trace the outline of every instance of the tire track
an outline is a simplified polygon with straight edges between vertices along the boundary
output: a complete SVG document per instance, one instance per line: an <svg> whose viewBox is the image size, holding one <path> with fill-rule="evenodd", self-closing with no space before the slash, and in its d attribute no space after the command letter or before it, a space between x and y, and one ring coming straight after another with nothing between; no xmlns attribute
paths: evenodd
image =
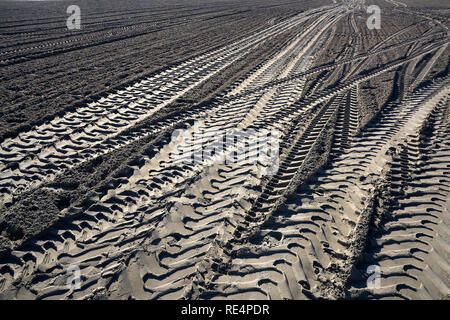
<svg viewBox="0 0 450 320"><path fill-rule="evenodd" d="M335 129L335 135L331 152L333 156L337 155L346 150L349 146L353 137L357 134L357 132L359 125L359 114L357 98L357 91L358 89L357 86L348 91L343 102L340 106Z"/></svg>
<svg viewBox="0 0 450 320"><path fill-rule="evenodd" d="M363 271L359 279L353 279L348 290L354 297L377 299L448 299L450 292L450 272L448 243L450 226L448 201L450 189L449 168L449 150L450 143L448 138L449 128L449 96L439 102L436 109L429 117L428 129L424 136L419 132L409 137L393 157L387 180L391 187L391 193L397 197L398 204L388 211L381 226L370 239L364 255L363 265L358 268L365 271L368 265L379 265L381 275L379 288L368 289L363 284L366 277Z"/></svg>
<svg viewBox="0 0 450 320"><path fill-rule="evenodd" d="M373 191L373 183L379 176L386 160L385 155L389 147L404 140L410 132L415 130L441 99L450 93L448 83L441 82L412 95L399 106L386 109L379 120L353 141L349 150L337 158L331 167L326 169L308 189L287 202L273 213L272 217L265 222L257 233L250 236L242 246L234 246L229 254L231 258L225 269L214 272L204 297L217 298L238 299L250 293L253 298L291 299L332 298L343 297L347 277L340 274L347 274L352 266L353 248L355 241L355 232Z"/></svg>
<svg viewBox="0 0 450 320"><path fill-rule="evenodd" d="M185 62L108 98L107 103L74 115L66 113L61 123L42 125L42 132L26 132L1 151L4 189L28 185L30 181L47 179L69 167L146 135L183 123L185 131L175 140L166 135L161 142L140 155L109 181L92 191L81 204L63 210L64 221L1 259L0 263L0 297L10 299L184 299L301 299L359 297L385 298L444 297L448 294L448 191L449 112L450 84L448 78L436 79L426 87L410 92L405 89L405 76L411 61L447 46L448 38L415 51L410 47L406 56L357 75L353 75L326 88L321 86L336 75L360 60L409 43L419 44L416 39L358 55L359 48L344 50L342 61L311 69L314 56L327 39L328 31L341 19L347 17L349 27L357 30L354 14L338 7L306 12L283 25L287 29L310 23L305 32L292 40L281 52L232 85L225 93L206 105L165 118L151 127L137 125L169 104L182 87L190 90L247 50L232 45ZM264 176L267 166L238 158L233 164L220 161L238 151L237 146L221 150L217 137L249 129L278 129L280 133L279 170L272 176ZM396 100L385 106L374 121L365 128L359 128L358 84L397 68ZM391 182L391 193L402 199L388 216L374 216L372 208L380 200L379 185L386 181ZM365 288L365 267L376 262L383 266L382 288L372 293ZM68 269L77 266L82 274L80 289L67 286ZM278 32L278 26L252 38L253 43L241 42L251 48ZM375 238L367 230L367 221L372 219L385 226ZM324 170L305 186L306 175L323 164ZM306 77L317 72L322 75L305 90ZM257 145L247 140L250 156L258 153ZM63 141L70 141L70 148L58 144L59 155L51 148ZM322 163L318 155L327 158L331 152L334 162ZM361 244L370 241L372 250L365 252ZM50 139L37 147L35 141L42 141L38 134ZM200 163L191 162L202 157L208 161ZM419 133L428 137L422 145ZM425 131L430 120L432 132ZM182 156L174 160L173 155L180 152ZM420 158L421 153L429 154L429 158ZM356 265L362 255L366 260ZM358 275L355 265L362 269ZM48 169L44 176L37 174Z"/></svg>
<svg viewBox="0 0 450 320"><path fill-rule="evenodd" d="M38 298L72 298L87 297L106 291L113 296L171 297L180 290L184 292L186 279L198 268L197 262L209 248L212 240L220 229L220 223L225 219L220 213L241 198L243 194L234 190L233 185L246 181L242 189L252 190L256 181L261 178L255 176L253 167L242 164L217 166L207 169L202 165L174 164L169 157L175 146L174 142L167 142L161 149L151 152L156 156L146 156L124 172L124 176L115 178L107 189L99 191L90 200L91 204L86 208L71 208L66 212L70 216L79 213L68 225L50 232L57 235L50 239L43 238L21 251L13 252L10 259L20 263L6 264L13 272L13 277L9 278L8 273L4 272L4 296L12 295L24 298L28 293ZM202 122L187 128L191 135L200 129L206 133L201 140L187 141L176 147L182 150L194 143L193 154L214 143L214 136L239 126L247 127L256 122L245 118L252 108L259 103L262 117L270 112L277 114L272 109L272 101L294 101L287 93L296 97L298 93L293 91L292 83L272 92L272 96L265 94L256 94L239 101L222 105L207 115ZM325 30L331 23L322 17L308 33L262 68L232 92L238 92L259 83L276 79L292 72L298 72L308 67L308 56L313 52L308 43L320 42L316 29ZM65 285L65 271L68 265L80 265L86 287L73 291L62 288L57 283ZM30 290L25 293L16 292L11 282L30 283ZM143 269L138 272L133 268L142 267L142 261L152 260L156 270ZM24 256L32 256L31 266L27 266ZM53 275L42 279L42 270ZM102 270L114 270L104 276ZM277 108L282 110L286 105L278 104ZM192 192L183 192L188 186ZM112 252L115 259L109 257ZM279 121L285 120L278 116Z"/></svg>
<svg viewBox="0 0 450 320"><path fill-rule="evenodd" d="M126 89L95 102L38 127L31 131L21 134L16 138L4 140L0 148L0 161L4 164L0 176L3 201L9 201L16 190L20 191L32 184L37 185L46 179L50 179L57 173L92 157L110 150L101 146L104 141L127 129L165 107L199 84L205 81L240 57L251 47L272 36L295 26L309 18L309 13L272 27L267 30L231 45L192 59L140 82ZM91 145L98 145L101 147L92 150Z"/></svg>

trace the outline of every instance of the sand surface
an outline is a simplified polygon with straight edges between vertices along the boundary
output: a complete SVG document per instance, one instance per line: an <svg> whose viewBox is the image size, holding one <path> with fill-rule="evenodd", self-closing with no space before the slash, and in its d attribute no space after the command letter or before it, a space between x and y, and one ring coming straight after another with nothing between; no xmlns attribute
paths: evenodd
<svg viewBox="0 0 450 320"><path fill-rule="evenodd" d="M364 1L336 1L277 19L227 45L222 45L169 67L23 131L0 141L0 299L427 299L448 299L450 295L450 132L449 23L445 16L404 1L385 1L381 4L387 12L381 30L367 30ZM271 163L241 158L225 162L246 147L249 158L256 159L261 149L253 136L244 146L234 144L219 149L218 139L235 133L275 131L277 136L266 144L278 153ZM253 67L224 89L220 87L222 76L244 61ZM249 58L271 40L278 48L261 62ZM195 93L211 82L213 99L195 98ZM78 271L79 286L70 285L74 270ZM369 283L376 268L379 282Z"/></svg>

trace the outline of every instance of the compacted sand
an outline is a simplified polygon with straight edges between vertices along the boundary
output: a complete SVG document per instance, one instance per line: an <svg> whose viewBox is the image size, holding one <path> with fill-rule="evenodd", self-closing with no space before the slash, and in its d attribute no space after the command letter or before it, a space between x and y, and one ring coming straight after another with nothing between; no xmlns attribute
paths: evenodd
<svg viewBox="0 0 450 320"><path fill-rule="evenodd" d="M237 37L218 41L207 50L190 55L174 63L73 106L65 106L40 122L30 116L27 127L13 126L0 142L0 298L5 299L435 299L450 298L450 147L449 8L438 6L425 8L414 1L373 1L383 9L382 29L367 29L367 13L364 1L305 2L302 8L283 3L271 20L256 19ZM260 147L253 136L243 145L234 144L219 148L221 137L245 132L273 132L267 148L278 153L269 161L248 161L259 156ZM11 54L11 42L0 49L2 68L44 58L30 52L23 61ZM268 13L262 9L274 3L264 0L211 10L249 10L251 17ZM18 31L17 21L9 20L2 30ZM249 159L232 156L244 148ZM14 109L12 104L2 107L1 116ZM73 270L78 270L78 285L73 285ZM53 55L64 58L63 47Z"/></svg>

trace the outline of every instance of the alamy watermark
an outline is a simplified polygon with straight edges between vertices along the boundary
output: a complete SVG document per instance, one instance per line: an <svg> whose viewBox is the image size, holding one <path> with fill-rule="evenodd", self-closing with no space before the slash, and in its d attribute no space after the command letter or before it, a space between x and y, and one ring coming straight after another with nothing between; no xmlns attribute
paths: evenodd
<svg viewBox="0 0 450 320"><path fill-rule="evenodd" d="M366 22L367 27L371 30L376 29L381 29L381 10L379 6L375 5L371 5L367 7L367 14L371 14L368 18Z"/></svg>
<svg viewBox="0 0 450 320"><path fill-rule="evenodd" d="M381 287L381 270L380 266L376 265L371 265L367 268L366 272L369 276L366 281L367 288L371 290L378 289L382 288Z"/></svg>
<svg viewBox="0 0 450 320"><path fill-rule="evenodd" d="M68 276L66 283L67 287L70 289L75 289L77 290L81 288L81 271L78 265L73 265L68 268L66 273Z"/></svg>
<svg viewBox="0 0 450 320"><path fill-rule="evenodd" d="M203 123L199 121L194 124L191 128L174 130L172 137L172 141L174 148L170 154L171 160L177 164L204 165L223 164L258 165L262 166L261 171L262 175L273 175L278 171L279 163L279 148L280 132L275 129L270 130L264 129L231 129L226 131L206 129L203 128Z"/></svg>
<svg viewBox="0 0 450 320"><path fill-rule="evenodd" d="M66 24L68 29L71 30L77 30L81 29L81 10L79 6L75 5L71 5L67 8L66 12L70 15L67 19Z"/></svg>

